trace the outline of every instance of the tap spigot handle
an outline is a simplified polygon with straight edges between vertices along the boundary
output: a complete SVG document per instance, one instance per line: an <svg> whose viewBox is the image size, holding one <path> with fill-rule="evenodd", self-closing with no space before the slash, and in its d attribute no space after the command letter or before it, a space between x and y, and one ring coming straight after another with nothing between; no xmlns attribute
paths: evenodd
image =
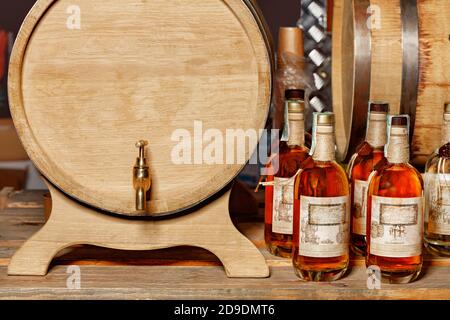
<svg viewBox="0 0 450 320"><path fill-rule="evenodd" d="M139 147L139 158L143 159L144 157L145 159L145 148L148 144L148 141L144 140L139 140L135 145L138 149Z"/></svg>
<svg viewBox="0 0 450 320"><path fill-rule="evenodd" d="M145 148L148 144L148 141L140 140L135 145L139 150L139 156L136 160L136 163L133 169L133 184L136 194L136 210L141 211L146 210L147 205L146 192L150 189L151 185L151 180L149 167L147 163L147 159L145 157Z"/></svg>

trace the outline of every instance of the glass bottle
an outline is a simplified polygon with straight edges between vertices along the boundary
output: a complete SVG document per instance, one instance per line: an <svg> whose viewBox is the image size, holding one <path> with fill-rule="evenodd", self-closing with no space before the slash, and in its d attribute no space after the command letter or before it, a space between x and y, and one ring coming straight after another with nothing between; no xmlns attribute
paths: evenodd
<svg viewBox="0 0 450 320"><path fill-rule="evenodd" d="M375 166L380 160L384 159L384 149L387 139L387 115L389 107L388 103L384 102L370 102L366 134L365 140L358 148L356 152L351 159L347 170L351 183L351 214L352 218L351 231L351 247L353 252L360 255L365 255L366 249L366 202L368 179Z"/></svg>
<svg viewBox="0 0 450 320"><path fill-rule="evenodd" d="M294 221L293 244L293 264L297 276L303 280L312 281L334 281L343 276L349 265L350 208L350 187L346 172L335 160L335 152L334 113L314 113L314 130L312 156L304 162L303 169L296 178L294 188Z"/></svg>
<svg viewBox="0 0 450 320"><path fill-rule="evenodd" d="M284 93L289 89L305 89L306 85L305 80L301 78L305 73L304 51L303 32L299 27L280 27L278 37L277 66L276 75L274 81L274 97L273 105L274 109L272 123L272 128L282 130L285 125L285 115L283 111L285 104ZM296 57L296 62L294 65L286 60L286 55Z"/></svg>
<svg viewBox="0 0 450 320"><path fill-rule="evenodd" d="M304 90L286 90L286 116L289 125L285 127L278 154L272 159L271 164L272 175L268 175L266 180L268 184L266 187L265 210L265 239L266 245L270 253L283 257L291 257L292 247L293 203L293 179L291 179L298 171L302 163L309 155L309 151L304 145L305 140L304 121Z"/></svg>
<svg viewBox="0 0 450 320"><path fill-rule="evenodd" d="M367 247L366 266L379 266L383 282L398 283L406 283L415 280L421 271L423 258L422 254L423 234L423 183L421 175L414 167L409 164L409 117L405 115L391 117L390 126L386 155L386 160L379 162L369 179L367 211Z"/></svg>
<svg viewBox="0 0 450 320"><path fill-rule="evenodd" d="M441 146L438 150L427 162L425 170L425 194L426 198L425 229L425 244L430 251L440 254L450 256L450 160L450 102L445 104L444 113L444 120L442 128L442 133Z"/></svg>

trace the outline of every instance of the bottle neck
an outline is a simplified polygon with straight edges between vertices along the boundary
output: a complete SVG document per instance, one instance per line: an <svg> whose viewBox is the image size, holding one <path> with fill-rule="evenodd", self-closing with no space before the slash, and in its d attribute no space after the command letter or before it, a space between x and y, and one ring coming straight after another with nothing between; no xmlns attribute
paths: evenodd
<svg viewBox="0 0 450 320"><path fill-rule="evenodd" d="M315 144L313 153L312 157L314 161L329 162L335 160L335 147L334 126L323 126L317 126L315 134Z"/></svg>
<svg viewBox="0 0 450 320"><path fill-rule="evenodd" d="M305 136L304 131L305 133L304 120L304 114L302 113L289 113L288 115L289 129L289 135L287 143L287 145L291 147L296 146L304 146L305 140Z"/></svg>
<svg viewBox="0 0 450 320"><path fill-rule="evenodd" d="M367 128L366 137L366 141L374 148L382 148L386 145L387 141L387 121L385 113L370 113Z"/></svg>
<svg viewBox="0 0 450 320"><path fill-rule="evenodd" d="M408 163L410 158L409 141L409 136L407 127L401 127L393 126L391 129L389 143L388 142L386 157L389 163L398 164L404 163Z"/></svg>
<svg viewBox="0 0 450 320"><path fill-rule="evenodd" d="M442 127L442 131L441 146L445 145L450 142L450 114L444 114L444 119Z"/></svg>

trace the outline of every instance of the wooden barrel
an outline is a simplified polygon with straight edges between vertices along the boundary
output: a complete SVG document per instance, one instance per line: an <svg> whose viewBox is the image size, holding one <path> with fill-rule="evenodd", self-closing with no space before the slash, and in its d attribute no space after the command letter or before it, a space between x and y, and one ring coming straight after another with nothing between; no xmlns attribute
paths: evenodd
<svg viewBox="0 0 450 320"><path fill-rule="evenodd" d="M334 5L333 38L333 108L337 118L337 138L339 158L344 159L350 157L359 143L364 140L369 100L382 100L390 102L391 114L405 113L410 114L412 123L412 162L417 165L423 165L430 154L438 147L444 102L450 100L450 8L448 0L337 0Z"/></svg>
<svg viewBox="0 0 450 320"><path fill-rule="evenodd" d="M88 205L112 213L135 216L146 214L160 216L182 211L206 200L227 186L242 168L258 142L250 141L242 161L231 163L217 161L211 164L202 162L202 149L196 154L199 142L201 148L211 142L202 142L203 134L210 128L226 136L226 129L258 130L264 128L270 104L273 58L269 35L257 7L249 0L150 0L39 0L28 15L19 33L11 58L9 88L12 115L21 140L28 154L45 177L66 194ZM133 168L138 154L134 144L141 139L149 141L147 153L152 181L148 213L137 212L133 182ZM174 163L173 151L181 143L193 152L180 164ZM176 130L191 137L182 141Z"/></svg>

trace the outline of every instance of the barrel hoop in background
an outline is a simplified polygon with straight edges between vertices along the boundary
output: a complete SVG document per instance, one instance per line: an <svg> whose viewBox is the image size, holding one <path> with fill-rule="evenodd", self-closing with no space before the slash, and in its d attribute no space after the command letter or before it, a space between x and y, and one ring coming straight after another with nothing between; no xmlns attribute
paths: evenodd
<svg viewBox="0 0 450 320"><path fill-rule="evenodd" d="M402 77L402 93L401 97L400 110L402 114L409 114L411 119L410 130L410 139L412 140L415 123L415 118L418 94L419 76L419 32L417 0L400 0L402 25L402 40L403 54Z"/></svg>
<svg viewBox="0 0 450 320"><path fill-rule="evenodd" d="M365 136L367 118L368 102L370 98L371 72L371 61L372 57L371 48L371 32L368 25L370 2L369 0L353 1L354 9L354 17L355 23L354 28L355 38L354 61L355 65L354 72L354 88L352 132L350 139L349 145L355 144L359 136ZM347 153L347 161L353 154Z"/></svg>

